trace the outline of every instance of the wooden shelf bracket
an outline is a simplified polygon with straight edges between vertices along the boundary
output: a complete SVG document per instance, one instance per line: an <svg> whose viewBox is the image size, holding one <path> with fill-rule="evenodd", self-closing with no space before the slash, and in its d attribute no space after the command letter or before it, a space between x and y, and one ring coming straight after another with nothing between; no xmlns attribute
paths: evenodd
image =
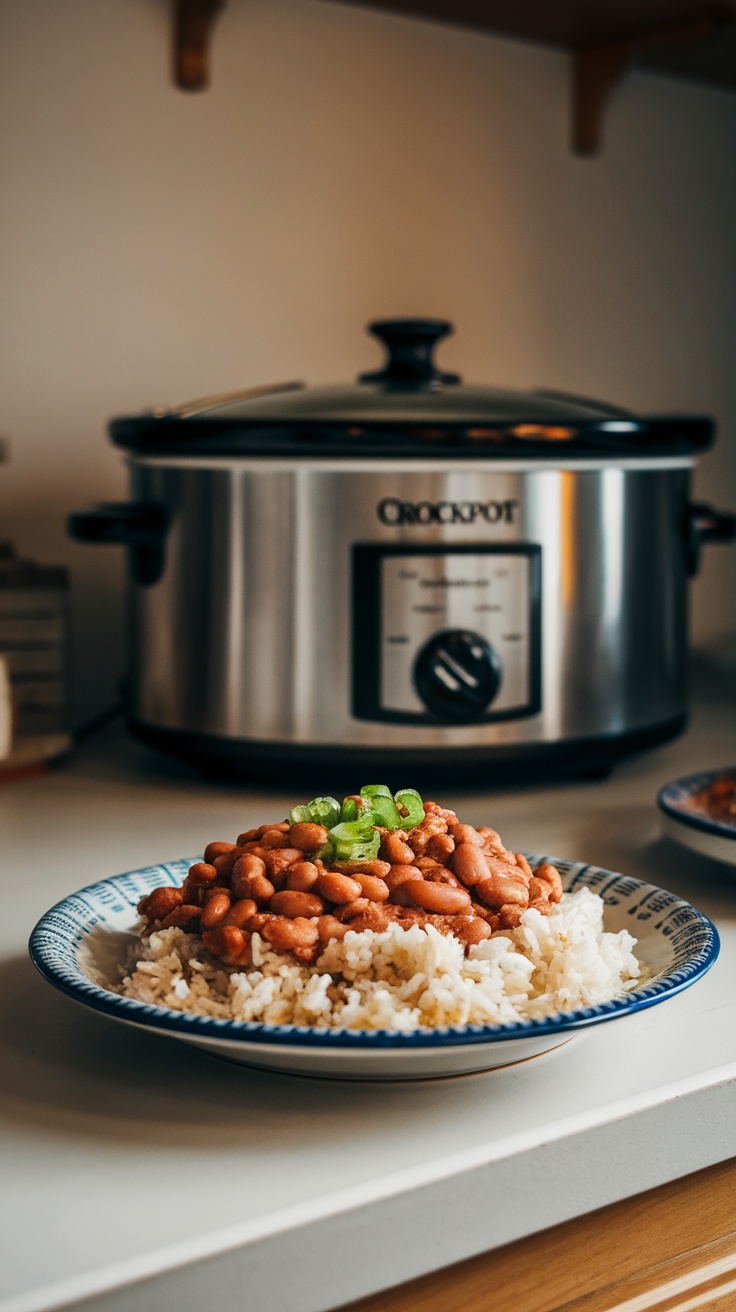
<svg viewBox="0 0 736 1312"><path fill-rule="evenodd" d="M209 86L209 49L212 32L217 18L225 6L226 0L173 0L173 79L176 86L185 91L199 91Z"/></svg>
<svg viewBox="0 0 736 1312"><path fill-rule="evenodd" d="M572 101L572 148L577 155L588 156L597 153L601 145L603 117L613 89L623 77L632 61L642 52L663 45L689 45L712 35L733 17L731 13L719 7L651 26L613 35L606 39L578 46L573 52Z"/></svg>

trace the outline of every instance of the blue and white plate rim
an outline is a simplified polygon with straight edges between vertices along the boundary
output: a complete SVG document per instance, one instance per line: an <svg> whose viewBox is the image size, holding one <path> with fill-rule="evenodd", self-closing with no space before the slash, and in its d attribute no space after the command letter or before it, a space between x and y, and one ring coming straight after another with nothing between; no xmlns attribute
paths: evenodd
<svg viewBox="0 0 736 1312"><path fill-rule="evenodd" d="M545 1018L502 1025L448 1026L405 1033L397 1030L335 1030L331 1028L235 1021L182 1013L115 994L88 980L77 960L77 951L88 933L105 921L105 913L125 911L120 899L134 911L138 899L164 881L182 883L190 864L201 857L187 858L143 868L98 881L61 900L40 919L30 936L29 951L35 967L52 985L83 1004L121 1020L195 1039L349 1049L408 1048L503 1042L573 1030L645 1009L688 987L709 970L721 949L718 933L711 921L682 898L638 879L586 863L536 855L529 858L534 865L550 860L561 872L567 891L588 885L608 901L642 895L634 910L652 900L663 913L652 929L667 933L667 924L678 912L686 915L677 932L695 932L696 945L680 966L613 1001Z"/></svg>
<svg viewBox="0 0 736 1312"><path fill-rule="evenodd" d="M736 842L736 825L718 820L686 809L688 802L693 795L706 788L719 777L725 775L736 776L736 766L727 766L699 772L670 781L660 790L657 800L660 810L668 817L691 828Z"/></svg>

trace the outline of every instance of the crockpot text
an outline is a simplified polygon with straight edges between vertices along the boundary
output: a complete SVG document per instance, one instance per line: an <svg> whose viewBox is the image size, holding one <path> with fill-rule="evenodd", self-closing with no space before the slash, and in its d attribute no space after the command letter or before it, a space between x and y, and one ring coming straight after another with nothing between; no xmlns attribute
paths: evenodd
<svg viewBox="0 0 736 1312"><path fill-rule="evenodd" d="M376 508L377 516L382 523L389 526L445 524L473 524L480 520L490 524L512 523L519 504L518 500L510 499L501 501L495 500L484 502L462 501L440 501L435 503L427 501L412 503L392 497L381 499Z"/></svg>

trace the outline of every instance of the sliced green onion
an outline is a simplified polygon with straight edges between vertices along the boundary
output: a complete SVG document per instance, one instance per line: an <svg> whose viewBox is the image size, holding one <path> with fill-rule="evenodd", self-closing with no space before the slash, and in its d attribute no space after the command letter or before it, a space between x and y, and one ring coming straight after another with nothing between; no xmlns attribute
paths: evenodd
<svg viewBox="0 0 736 1312"><path fill-rule="evenodd" d="M328 863L334 859L356 861L374 859L378 854L381 838L377 826L393 831L400 828L408 831L424 819L424 806L420 794L414 789L402 789L393 796L386 785L374 784L361 787L360 798L349 796L344 799L342 805L332 796L319 797L306 804L296 806L289 812L289 821L292 825L308 822L320 824L328 830L328 839L316 855L321 860ZM408 813L401 816L401 808Z"/></svg>
<svg viewBox="0 0 736 1312"><path fill-rule="evenodd" d="M340 805L335 798L328 796L314 799L307 804L296 806L289 813L289 824L294 824L307 822L320 824L329 829L340 820Z"/></svg>
<svg viewBox="0 0 736 1312"><path fill-rule="evenodd" d="M363 786L360 791L361 797L372 799L378 797L385 797L393 800L393 796L387 785L377 784Z"/></svg>
<svg viewBox="0 0 736 1312"><path fill-rule="evenodd" d="M318 823L329 829L339 822L341 810L339 802L333 796L321 796L309 803L309 819L314 823Z"/></svg>
<svg viewBox="0 0 736 1312"><path fill-rule="evenodd" d="M402 821L391 793L386 785L368 785L361 788L361 795L370 811L373 822L391 831L401 827Z"/></svg>
<svg viewBox="0 0 736 1312"><path fill-rule="evenodd" d="M395 795L396 807L405 809L408 814L400 819L400 826L406 830L410 829L421 822L425 816L423 801L419 793L413 789L399 790Z"/></svg>
<svg viewBox="0 0 736 1312"><path fill-rule="evenodd" d="M342 860L364 860L373 859L377 856L380 845L380 835L373 825L365 820L358 820L351 822L343 822L331 829L329 839L334 848L335 858Z"/></svg>
<svg viewBox="0 0 736 1312"><path fill-rule="evenodd" d="M355 843L347 850L343 856L338 855L338 859L346 860L352 862L373 860L377 858L380 846L380 836L376 830L374 830L373 837L361 843Z"/></svg>

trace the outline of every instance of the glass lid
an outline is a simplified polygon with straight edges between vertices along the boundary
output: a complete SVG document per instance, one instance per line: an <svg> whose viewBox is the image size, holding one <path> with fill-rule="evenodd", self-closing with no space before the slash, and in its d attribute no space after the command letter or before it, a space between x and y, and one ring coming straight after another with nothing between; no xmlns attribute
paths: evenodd
<svg viewBox="0 0 736 1312"><path fill-rule="evenodd" d="M361 374L354 385L309 388L296 382L206 398L172 409L112 421L110 432L116 444L150 453L283 455L439 455L447 448L454 454L551 454L551 449L568 448L570 453L591 451L636 454L687 454L704 448L712 441L713 423L705 418L641 418L617 407L550 390L527 392L464 384L459 375L439 370L433 359L436 344L453 330L444 320L402 319L373 322L368 330L386 346L386 361L382 369Z"/></svg>

